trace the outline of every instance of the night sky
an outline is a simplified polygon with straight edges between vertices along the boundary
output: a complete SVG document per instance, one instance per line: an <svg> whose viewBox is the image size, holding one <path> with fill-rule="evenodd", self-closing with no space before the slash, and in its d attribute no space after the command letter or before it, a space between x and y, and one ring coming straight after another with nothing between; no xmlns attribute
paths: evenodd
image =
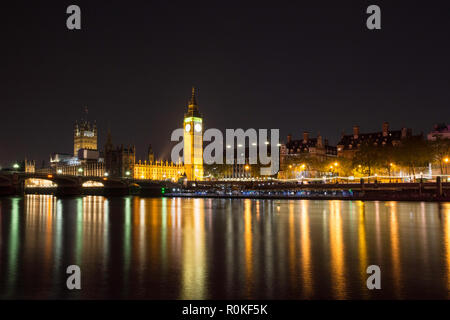
<svg viewBox="0 0 450 320"><path fill-rule="evenodd" d="M450 122L450 8L441 1L297 1L289 6L275 1L271 4L210 0L207 4L190 1L169 5L167 1L5 1L1 3L0 40L0 164L6 166L16 159L48 160L52 152L72 153L73 147L73 123L82 117L84 106L88 107L90 120L96 120L99 128L99 147L103 148L109 124L115 144L136 144L138 158L143 158L150 142L159 157L170 157L170 132L181 126L186 103L193 85L199 88L199 103L207 128L280 128L283 141L288 132L299 138L305 129L314 136L319 132L333 143L337 142L342 131L350 133L354 124L360 124L361 132L381 130L382 121L389 121L391 128L411 127L415 133L428 133L436 122ZM66 7L71 4L80 5L82 12L82 31L71 31L66 28ZM366 28L366 9L369 4L378 4L382 11L382 30L371 31Z"/></svg>

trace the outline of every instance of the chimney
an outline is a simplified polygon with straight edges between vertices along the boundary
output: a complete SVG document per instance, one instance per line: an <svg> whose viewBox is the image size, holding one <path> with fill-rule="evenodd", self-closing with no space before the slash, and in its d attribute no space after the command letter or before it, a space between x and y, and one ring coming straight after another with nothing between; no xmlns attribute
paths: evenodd
<svg viewBox="0 0 450 320"><path fill-rule="evenodd" d="M307 143L309 139L309 132L305 131L303 133L303 143Z"/></svg>
<svg viewBox="0 0 450 320"><path fill-rule="evenodd" d="M288 134L287 139L287 143L290 143L292 139L292 134Z"/></svg>
<svg viewBox="0 0 450 320"><path fill-rule="evenodd" d="M353 127L353 134L355 139L357 139L359 135L359 126L355 125Z"/></svg>
<svg viewBox="0 0 450 320"><path fill-rule="evenodd" d="M389 128L389 124L388 122L384 122L382 128L382 134L385 138L388 134Z"/></svg>

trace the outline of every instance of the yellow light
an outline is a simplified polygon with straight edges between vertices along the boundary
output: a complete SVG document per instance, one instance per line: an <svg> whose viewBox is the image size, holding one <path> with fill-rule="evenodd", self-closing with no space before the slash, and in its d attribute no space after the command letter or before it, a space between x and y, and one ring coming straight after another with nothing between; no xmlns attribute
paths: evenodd
<svg viewBox="0 0 450 320"><path fill-rule="evenodd" d="M185 124L187 122L191 122L193 121L202 123L200 122L202 122L202 118L194 117L189 117L187 118L184 119Z"/></svg>
<svg viewBox="0 0 450 320"><path fill-rule="evenodd" d="M249 168L249 165L246 165L245 168L245 170L249 170L250 166Z"/></svg>
<svg viewBox="0 0 450 320"><path fill-rule="evenodd" d="M289 165L289 168L292 168L292 165Z"/></svg>
<svg viewBox="0 0 450 320"><path fill-rule="evenodd" d="M447 156L444 160L444 162L448 163L449 162L449 158Z"/></svg>
<svg viewBox="0 0 450 320"><path fill-rule="evenodd" d="M338 162L336 162L335 161L334 166L338 166Z"/></svg>
<svg viewBox="0 0 450 320"><path fill-rule="evenodd" d="M51 174L47 175L48 178L52 178L53 176L54 175Z"/></svg>
<svg viewBox="0 0 450 320"><path fill-rule="evenodd" d="M393 166L393 163L390 163L390 166Z"/></svg>

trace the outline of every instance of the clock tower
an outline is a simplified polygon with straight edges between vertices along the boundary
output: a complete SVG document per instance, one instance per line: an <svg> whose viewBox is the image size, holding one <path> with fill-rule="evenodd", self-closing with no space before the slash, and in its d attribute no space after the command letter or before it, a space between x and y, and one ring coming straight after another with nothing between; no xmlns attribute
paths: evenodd
<svg viewBox="0 0 450 320"><path fill-rule="evenodd" d="M188 104L188 109L184 116L183 128L184 130L184 164L187 180L202 180L204 171L203 170L203 121L202 116L199 110L197 94L197 90L193 86L191 98Z"/></svg>

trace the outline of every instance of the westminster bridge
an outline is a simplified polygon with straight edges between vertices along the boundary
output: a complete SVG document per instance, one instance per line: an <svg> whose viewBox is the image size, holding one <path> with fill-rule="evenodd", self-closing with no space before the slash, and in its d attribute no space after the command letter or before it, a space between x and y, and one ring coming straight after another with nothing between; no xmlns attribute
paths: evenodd
<svg viewBox="0 0 450 320"><path fill-rule="evenodd" d="M161 195L164 190L169 188L173 189L179 185L169 181L164 181L144 180L129 178L104 177L94 176L80 176L56 174L17 172L0 172L0 195L15 195L25 193L45 193L49 192L61 195L76 195L85 193L94 192L110 195L116 195L129 194L131 190L136 190L145 195ZM47 181L52 183L50 185L39 187L28 187L26 182L32 180ZM95 187L84 187L89 183Z"/></svg>

